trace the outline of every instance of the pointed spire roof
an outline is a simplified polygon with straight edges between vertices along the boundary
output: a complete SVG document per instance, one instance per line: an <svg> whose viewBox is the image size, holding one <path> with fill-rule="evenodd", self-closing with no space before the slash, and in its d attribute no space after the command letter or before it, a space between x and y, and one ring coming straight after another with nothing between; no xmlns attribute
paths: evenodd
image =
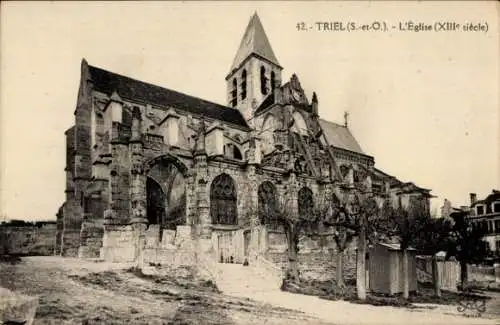
<svg viewBox="0 0 500 325"><path fill-rule="evenodd" d="M240 66L246 58L253 54L255 54L279 66L280 65L272 49L259 17L256 12L251 18L245 32L230 70L230 74L232 72Z"/></svg>

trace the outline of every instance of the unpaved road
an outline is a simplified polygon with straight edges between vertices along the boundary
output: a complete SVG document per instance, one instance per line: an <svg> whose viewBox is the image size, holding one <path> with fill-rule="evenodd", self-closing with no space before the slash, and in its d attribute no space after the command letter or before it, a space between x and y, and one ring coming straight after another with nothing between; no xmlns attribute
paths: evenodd
<svg viewBox="0 0 500 325"><path fill-rule="evenodd" d="M191 324L269 324L286 325L313 324L317 325L370 324L495 324L494 319L498 314L492 313L491 309L500 306L500 294L488 304L489 312L482 318L466 318L459 315L454 306L431 306L432 309L409 310L404 308L380 307L353 304L341 301L328 301L313 297L280 292L274 294L266 293L247 294L239 298L214 292L213 288L189 280L181 281L183 277L178 273L170 277L164 278L145 277L133 272L129 269L131 265L87 261L75 259L55 257L30 257L17 264L0 263L0 286L31 295L40 295L40 304L34 324L77 324L81 325L104 324L166 324L170 325Z"/></svg>
<svg viewBox="0 0 500 325"><path fill-rule="evenodd" d="M491 293L495 298L486 301L486 311L479 317L467 317L463 315L478 316L472 305L467 311L459 312L456 304L413 304L412 308L384 306L376 306L365 304L358 304L345 301L333 301L321 299L317 297L286 292L267 286L250 274L250 270L235 264L218 264L222 274L219 285L222 289L227 289L232 295L243 298L247 298L280 307L300 311L328 322L340 325L376 325L380 324L391 325L407 324L412 325L436 325L461 324L465 325L474 324L496 324L495 319L500 320L500 312L499 307L500 295Z"/></svg>
<svg viewBox="0 0 500 325"><path fill-rule="evenodd" d="M39 295L40 303L35 320L35 325L48 324L52 325L67 324L89 325L100 324L112 325L117 324L166 324L170 325L191 324L267 324L288 325L311 324L324 325L328 324L308 315L295 311L279 308L246 299L229 297L202 286L192 285L187 281L183 282L145 278L127 270L131 265L122 264L98 263L76 259L53 257L30 257L17 264L0 263L0 286L30 295Z"/></svg>

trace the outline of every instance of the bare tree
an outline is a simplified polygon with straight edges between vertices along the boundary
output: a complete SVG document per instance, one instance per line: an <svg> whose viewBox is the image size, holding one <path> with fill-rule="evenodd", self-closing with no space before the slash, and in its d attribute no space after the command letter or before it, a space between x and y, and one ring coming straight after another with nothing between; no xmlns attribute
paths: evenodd
<svg viewBox="0 0 500 325"><path fill-rule="evenodd" d="M424 237L426 241L433 239L427 244L432 244L436 250L432 250L433 256L437 253L439 245L438 241L444 239L440 234L442 234L438 223L432 222L428 207L425 198L410 196L407 203L404 205L400 196L396 208L389 204L384 211L385 216L383 225L385 233L390 237L395 237L399 239L403 261L403 298L409 299L409 280L408 257L408 250L410 245L422 248L424 244ZM433 280L435 288L435 294L440 297L439 283L437 267L437 261L433 259ZM426 250L430 250L430 245L427 245Z"/></svg>
<svg viewBox="0 0 500 325"><path fill-rule="evenodd" d="M449 236L445 241L444 246L446 247L447 257L453 256L460 262L461 276L461 289L466 290L468 283L468 274L467 263L479 263L483 262L488 253L488 248L487 244L484 240L484 237L487 233L487 227L483 224L474 224L469 218L469 212L466 211L451 214L452 221Z"/></svg>
<svg viewBox="0 0 500 325"><path fill-rule="evenodd" d="M287 270L287 278L294 280L298 280L299 278L298 263L297 259L299 248L298 246L301 233L310 232L316 230L317 228L319 217L313 210L306 212L300 213L292 205L294 198L291 197L290 191L287 191L280 200L276 200L275 204L265 204L260 207L260 213L266 215L270 222L282 227L286 236L287 244L288 263Z"/></svg>
<svg viewBox="0 0 500 325"><path fill-rule="evenodd" d="M345 286L344 279L344 269L343 258L348 245L353 241L357 234L352 228L344 226L348 221L349 216L347 212L347 205L345 201L339 199L334 193L325 207L324 214L320 210L321 220L325 226L333 228L333 236L336 246L336 280L338 289L343 290Z"/></svg>
<svg viewBox="0 0 500 325"><path fill-rule="evenodd" d="M326 219L324 221L327 225L335 227L339 233L340 244L347 243L347 239L352 236L357 238L356 273L356 286L358 299L362 300L366 300L366 262L367 242L375 240L379 233L379 227L380 219L384 217L380 212L379 204L371 192L361 187L350 186L344 193L342 199L336 199L332 196L332 204Z"/></svg>

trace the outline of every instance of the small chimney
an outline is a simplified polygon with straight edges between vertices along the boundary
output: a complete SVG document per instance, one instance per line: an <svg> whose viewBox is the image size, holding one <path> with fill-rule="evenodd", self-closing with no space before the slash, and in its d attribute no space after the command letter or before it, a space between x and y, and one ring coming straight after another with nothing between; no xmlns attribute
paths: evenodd
<svg viewBox="0 0 500 325"><path fill-rule="evenodd" d="M470 193L470 204L472 205L476 203L477 201L477 194L475 193Z"/></svg>

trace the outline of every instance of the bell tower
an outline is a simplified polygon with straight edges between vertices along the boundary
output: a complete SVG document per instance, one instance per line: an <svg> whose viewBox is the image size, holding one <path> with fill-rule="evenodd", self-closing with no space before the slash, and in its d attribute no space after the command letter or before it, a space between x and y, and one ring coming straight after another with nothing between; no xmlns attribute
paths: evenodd
<svg viewBox="0 0 500 325"><path fill-rule="evenodd" d="M226 78L228 106L236 108L241 112L247 121L252 120L254 111L264 100L264 99L272 94L275 88L281 86L281 75L282 69L273 51L257 13L254 13L249 22L229 72Z"/></svg>

